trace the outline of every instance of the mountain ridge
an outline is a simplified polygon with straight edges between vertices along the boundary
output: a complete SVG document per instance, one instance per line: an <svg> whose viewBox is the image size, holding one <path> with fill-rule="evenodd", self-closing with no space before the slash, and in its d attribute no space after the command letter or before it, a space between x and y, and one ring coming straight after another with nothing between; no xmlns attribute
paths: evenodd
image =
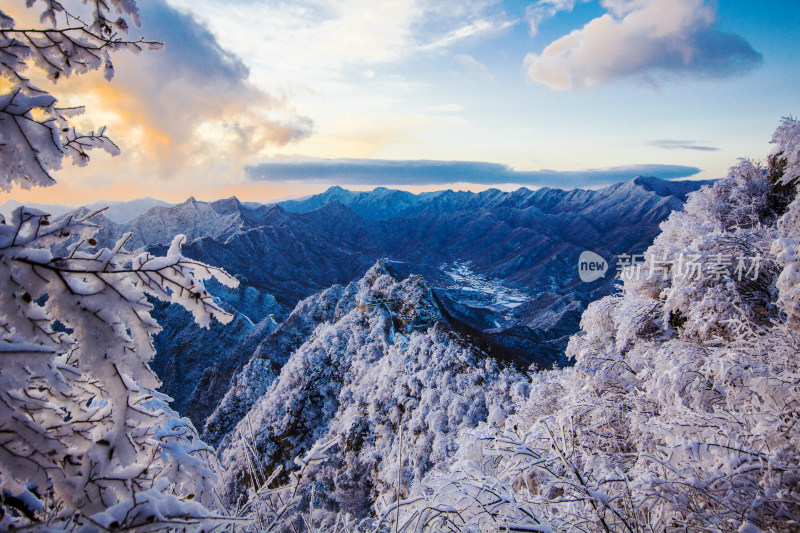
<svg viewBox="0 0 800 533"><path fill-rule="evenodd" d="M552 195L558 195L572 201L578 196L583 196L589 201L597 192L612 189L626 183L644 187L663 196L678 194L678 200L685 201L687 192L698 189L698 185L711 184L711 180L664 180L654 177L639 176L630 180L598 189L559 189L546 187L534 190L522 187L510 192L504 192L494 188L479 192L446 190L416 194L405 191L377 187L371 191L350 191L339 186L333 186L324 192L302 200L289 200L276 203L290 212L303 213L311 211L333 201L339 201L367 219L378 220L416 214L420 208L429 206L440 211L456 208L465 208L479 204L498 208L507 203L521 209L520 201L527 201L534 205L540 204L542 198ZM385 206L385 199L391 196L395 199L395 206Z"/></svg>
<svg viewBox="0 0 800 533"><path fill-rule="evenodd" d="M109 220L115 223L122 224L156 206L164 207L174 205L167 202L148 197L125 201L107 201L103 200L80 206L91 211L104 209L103 214ZM41 210L57 217L73 212L77 208L61 204L44 204L32 202L21 202L14 200L8 200L0 206L0 214L7 217L13 210L21 205Z"/></svg>
<svg viewBox="0 0 800 533"><path fill-rule="evenodd" d="M458 448L457 432L486 422L498 427L513 410L510 406L526 396L525 376L502 366L453 330L424 280L420 276L399 277L386 262L379 261L358 280L319 293L300 303L291 315L301 322L280 326L261 345L206 425L205 439L216 444L224 473L222 497L234 504L253 484L243 459L254 452L262 463L291 468L293 458L306 452L317 441L335 441L330 460L344 467L339 471L324 467L310 469L302 483L322 482L330 489L320 496L319 510L342 510L362 519L371 512L367 503L382 495L391 497L397 490L396 480L401 479L405 493L433 467L447 464ZM418 453L405 455L408 466L401 469L394 458L398 456L403 434L414 437ZM291 348L274 338L294 339ZM302 321L310 318L309 310L317 313L316 320Z"/></svg>
<svg viewBox="0 0 800 533"><path fill-rule="evenodd" d="M422 275L458 330L501 359L511 352L517 355L516 364L545 368L570 364L563 356L567 338L578 330L581 313L590 302L613 291L613 274L592 283L582 283L577 275L577 259L584 250L596 251L610 262L621 253L642 253L658 232L659 223L673 210L681 209L687 193L705 182L669 182L639 178L599 190L519 190L507 193L495 189L476 193L445 191L415 195L401 191L399 203L393 207L384 202L391 190L357 194L366 208L403 215L379 220L369 219L340 200L350 192L335 188L337 197L303 213L289 211L279 203L253 206L234 197L211 202L190 200L169 208L156 207L102 236L109 243L121 232L133 231L145 236L130 246L148 246L162 252L174 233L184 233L189 238L183 249L185 256L223 267L242 282L237 292L221 294L226 302L255 323L272 314L280 324L303 299L334 286L348 286L383 257L401 276ZM234 382L246 359L225 356L232 364L224 371ZM212 380L202 394L213 399L224 395L224 384ZM210 341L198 347L209 358L229 350ZM202 427L205 413L190 408L185 413ZM171 329L192 328L189 320L169 319ZM160 357L170 360L169 343L158 340ZM182 379L164 363L163 381ZM166 331L158 335L177 335Z"/></svg>

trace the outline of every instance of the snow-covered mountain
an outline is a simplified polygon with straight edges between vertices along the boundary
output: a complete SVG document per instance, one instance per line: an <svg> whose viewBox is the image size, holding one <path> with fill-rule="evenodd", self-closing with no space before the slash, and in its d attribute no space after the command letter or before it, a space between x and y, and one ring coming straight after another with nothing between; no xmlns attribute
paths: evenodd
<svg viewBox="0 0 800 533"><path fill-rule="evenodd" d="M9 200L0 205L0 213L4 218L9 219L13 210L23 205L35 209L43 211L57 217L68 213L74 210L74 208L69 206L58 204L44 204L32 202L26 203L24 204L16 200Z"/></svg>
<svg viewBox="0 0 800 533"><path fill-rule="evenodd" d="M224 267L243 283L236 289L216 287L215 292L235 315L234 327L198 332L186 312L161 306L154 313L165 328L156 338L157 357L153 364L180 411L200 427L246 363L266 330L254 327L270 316L279 324L302 299L335 285L345 285L362 276L378 259L385 258L400 275L423 274L448 322L461 336L499 360L545 367L568 364L563 355L568 337L577 331L580 317L589 302L613 291L613 275L593 283L581 283L576 272L577 257L588 248L612 261L616 254L644 251L658 230L658 225L671 212L682 207L687 193L700 187L702 182L668 182L652 178L639 178L599 190L519 190L509 193L493 190L480 193L446 191L416 195L385 189L356 193L337 188L290 206L297 212L290 212L279 205L246 205L233 198L208 203L191 199L175 206L156 206L120 225L100 215L99 245L111 246L123 233L132 232L127 248L149 247L160 255L176 233L186 234L189 241L183 249L187 256Z"/></svg>
<svg viewBox="0 0 800 533"><path fill-rule="evenodd" d="M118 224L122 224L154 207L166 207L172 205L164 201L151 198L142 198L129 201L100 201L82 206L91 211L106 208L103 213L106 219ZM58 204L25 203L27 207L38 209L57 217L74 211L74 207ZM8 218L12 210L23 204L15 200L10 200L0 205L0 214Z"/></svg>
<svg viewBox="0 0 800 533"><path fill-rule="evenodd" d="M118 224L122 224L127 222L135 217L144 213L150 209L156 207L167 207L173 205L167 202L157 199L147 197L128 201L100 201L84 206L91 210L107 208L104 212L106 218Z"/></svg>
<svg viewBox="0 0 800 533"><path fill-rule="evenodd" d="M160 390L175 399L171 407L183 415L200 422L206 419L215 409L230 385L231 379L251 357L261 341L278 326L272 315L267 316L257 323L253 323L247 316L226 302L222 305L235 316L229 324L212 323L208 330L190 326L192 319L187 311L177 306L157 303L155 313L162 317L161 325L165 330L155 338L154 345L159 354L150 365L164 383Z"/></svg>
<svg viewBox="0 0 800 533"><path fill-rule="evenodd" d="M132 239L127 245L132 248L169 243L174 235L184 233L190 241L205 237L223 241L248 227L245 217L245 212L250 212L235 198L213 202L200 202L191 197L183 203L164 207L160 206L149 209L145 213L134 218L124 225L125 230L133 233Z"/></svg>
<svg viewBox="0 0 800 533"><path fill-rule="evenodd" d="M498 359L545 367L568 364L562 356L569 336L578 330L579 317L590 301L613 291L613 275L593 283L581 283L575 270L579 254L588 248L612 261L616 254L642 252L658 231L658 225L671 211L682 208L687 193L702 186L703 182L668 182L652 178L639 178L599 190L519 190L509 193L493 190L478 193L445 191L418 195L386 189L357 193L334 188L325 193L290 205L296 212L289 212L280 205L244 205L235 198L213 202L189 201L170 207L156 207L124 224L105 223L99 241L109 246L122 232L134 232L128 247L149 246L161 254L176 232L188 235L185 254L211 264L221 265L243 282L236 290L221 289L218 296L255 324L272 314L280 323L301 300L334 285L345 285L362 276L378 259L385 258L400 275L423 274L449 323L463 336ZM212 402L187 401L187 396L218 400L251 353L233 355L230 347L240 343L226 334L198 336L188 316L165 316L172 311L157 309L156 318L169 325L156 339L158 353L155 365L168 390L186 407L184 412L201 426ZM184 348L174 348L176 339L195 337L199 340L179 345L191 348L198 366L205 369L221 358L232 365L216 379L200 381L200 388L172 384L186 381L186 375L175 362Z"/></svg>
<svg viewBox="0 0 800 533"><path fill-rule="evenodd" d="M691 181L667 181L656 178L640 176L629 181L598 190L585 190L581 189L565 190L543 188L533 191L523 187L509 194L494 188L478 193L448 190L415 194L409 192L378 187L371 191L353 192L334 185L323 193L301 200L290 200L277 203L288 212L307 213L334 202L339 202L366 219L377 220L418 215L423 212L449 212L463 210L508 207L518 208L537 207L543 211L575 213L605 210L620 202L625 194L637 195L636 187L656 193L663 198L673 196L682 202L686 200L686 195L707 182Z"/></svg>
<svg viewBox="0 0 800 533"><path fill-rule="evenodd" d="M388 189L384 187L379 187L367 192L353 192L338 186L333 186L323 193L315 195L303 200L290 200L277 203L288 212L303 213L312 211L334 202L339 202L366 219L379 220L394 218L410 211L426 201L429 195L425 194L418 195L405 191Z"/></svg>
<svg viewBox="0 0 800 533"><path fill-rule="evenodd" d="M431 468L444 468L458 448L457 434L484 422L499 428L527 394L526 377L511 368L506 368L458 334L448 322L431 289L419 275L401 279L386 263L378 262L358 281L328 289L300 303L288 320L265 339L207 424L206 439L218 444L218 454L225 473L223 497L234 504L258 483L248 463L293 469L293 458L305 453L316 443L328 443L331 460L323 467L311 469L304 478L303 484L318 483L327 488L315 505L318 518L328 513L346 512L360 518L370 515L370 503L382 497L392 500L406 494Z"/></svg>
<svg viewBox="0 0 800 533"><path fill-rule="evenodd" d="M743 159L725 178L687 198L684 210L672 212L647 250L644 266L625 268L621 289L592 303L582 315L580 332L571 337L566 354L575 360L574 366L523 374L477 345L486 340L454 317L423 277L399 275L393 267L409 264L379 261L358 281L324 290L298 304L290 317L262 342L208 422L204 435L215 444L224 473L220 494L229 505L247 504L277 530L320 531L660 531L795 531L800 520L800 400L798 348L800 317L800 123L787 118L775 136L768 167ZM474 271L469 264L458 263L442 272L473 299L490 310L526 306L519 290ZM657 182L624 184L608 194L643 200L636 187L661 188ZM295 495L291 514L275 508L287 495ZM651 211L664 203L657 201L641 208Z"/></svg>

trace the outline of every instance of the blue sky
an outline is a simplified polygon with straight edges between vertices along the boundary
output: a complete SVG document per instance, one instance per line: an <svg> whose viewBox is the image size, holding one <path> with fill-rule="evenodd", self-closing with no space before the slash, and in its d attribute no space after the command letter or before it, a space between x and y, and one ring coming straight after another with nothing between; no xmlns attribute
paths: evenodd
<svg viewBox="0 0 800 533"><path fill-rule="evenodd" d="M87 169L61 171L71 191L108 197L159 196L174 201L190 195L211 198L236 194L247 199L264 200L319 191L332 184L362 188L399 185L410 190L453 187L597 185L633 170L673 178L681 174L701 178L721 177L738 157L765 158L769 139L781 116L799 114L800 1L781 0L759 3L736 0L546 0L542 1L442 0L141 0L144 35L166 41L165 53L117 58L117 78L108 88L98 79L63 87L68 101L87 100L87 120L107 123L124 151L118 159L99 158ZM359 176L352 177L353 162L358 160ZM374 180L365 175L364 169L375 169Z"/></svg>

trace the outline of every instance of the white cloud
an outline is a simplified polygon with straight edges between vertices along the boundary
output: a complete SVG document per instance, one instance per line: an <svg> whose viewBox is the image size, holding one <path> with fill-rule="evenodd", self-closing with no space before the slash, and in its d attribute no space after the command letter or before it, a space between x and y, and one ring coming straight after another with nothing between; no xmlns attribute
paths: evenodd
<svg viewBox="0 0 800 533"><path fill-rule="evenodd" d="M494 77L485 65L470 55L466 54L461 54L454 56L458 61L479 74L481 78L487 81L493 81Z"/></svg>
<svg viewBox="0 0 800 533"><path fill-rule="evenodd" d="M420 46L420 50L432 50L449 47L458 42L478 36L492 33L500 31L513 25L513 21L507 21L503 20L497 21L492 21L485 19L480 19L457 28L437 38L433 41L427 44Z"/></svg>
<svg viewBox="0 0 800 533"><path fill-rule="evenodd" d="M761 56L741 37L716 30L715 11L702 0L601 0L606 13L567 35L551 43L539 54L528 54L525 63L530 78L555 90L579 89L626 77L642 77L647 78L672 74L685 74L703 77L722 77L748 71L761 62Z"/></svg>
<svg viewBox="0 0 800 533"><path fill-rule="evenodd" d="M562 11L571 11L579 0L540 0L528 6L526 10L526 18L530 28L530 32L532 36L537 34L539 26L544 20L553 16Z"/></svg>
<svg viewBox="0 0 800 533"><path fill-rule="evenodd" d="M357 67L361 73L373 66L399 61L421 51L446 48L462 41L495 32L512 24L501 15L491 15L493 1L475 0L461 2L453 9L444 10L439 0L293 0L286 2L252 2L221 0L168 0L171 4L193 14L207 24L222 45L247 61L256 82L273 83L277 80L311 85L318 91L320 82L330 82L341 77L346 68Z"/></svg>
<svg viewBox="0 0 800 533"><path fill-rule="evenodd" d="M168 0L183 11L192 13L206 24L225 48L244 58L251 70L253 81L262 85L286 84L309 86L316 90L325 90L326 84L340 83L341 73L345 67L359 67L360 72L368 70L373 65L395 61L404 54L413 35L413 26L425 8L419 0L295 0L287 2L262 2L215 0Z"/></svg>
<svg viewBox="0 0 800 533"><path fill-rule="evenodd" d="M705 151L719 151L720 149L716 147L702 144L697 141L689 140L662 139L653 141L647 144L655 147L670 150L682 150Z"/></svg>
<svg viewBox="0 0 800 533"><path fill-rule="evenodd" d="M131 177L138 183L178 182L185 179L192 184L241 179L241 165L265 150L272 150L309 137L313 131L313 121L294 109L284 94L264 91L249 81L249 70L239 57L224 48L202 23L171 7L163 0L141 2L143 25L141 31L149 38L166 42L165 51L135 55L121 54L114 55L115 79L110 83L102 82L97 72L64 80L58 87L59 98L67 105L86 104L87 114L76 118L76 125L90 130L104 124L108 126L109 134L122 150L122 155L111 162L102 157L93 157L93 164L87 169L64 169L74 183L107 182L109 175Z"/></svg>

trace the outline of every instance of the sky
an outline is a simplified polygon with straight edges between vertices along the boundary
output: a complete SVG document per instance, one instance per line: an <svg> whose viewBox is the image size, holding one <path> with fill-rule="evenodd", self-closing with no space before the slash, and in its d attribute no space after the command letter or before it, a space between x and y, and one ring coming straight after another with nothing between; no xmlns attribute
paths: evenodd
<svg viewBox="0 0 800 533"><path fill-rule="evenodd" d="M114 55L115 78L108 83L99 72L62 81L50 90L62 103L87 106L77 124L89 130L104 126L123 151L117 158L96 152L87 168L65 167L56 173L57 186L0 194L0 199L74 204L149 196L176 202L191 196L207 200L237 195L241 200L265 201L319 192L334 184L361 190L384 185L411 190L561 187L595 187L645 174L667 178L721 178L740 156L763 161L770 149L769 140L781 117L800 114L800 31L800 3L795 0L747 1L665 0L139 0L143 25L133 33L165 42L165 51ZM37 22L20 4L12 16Z"/></svg>

